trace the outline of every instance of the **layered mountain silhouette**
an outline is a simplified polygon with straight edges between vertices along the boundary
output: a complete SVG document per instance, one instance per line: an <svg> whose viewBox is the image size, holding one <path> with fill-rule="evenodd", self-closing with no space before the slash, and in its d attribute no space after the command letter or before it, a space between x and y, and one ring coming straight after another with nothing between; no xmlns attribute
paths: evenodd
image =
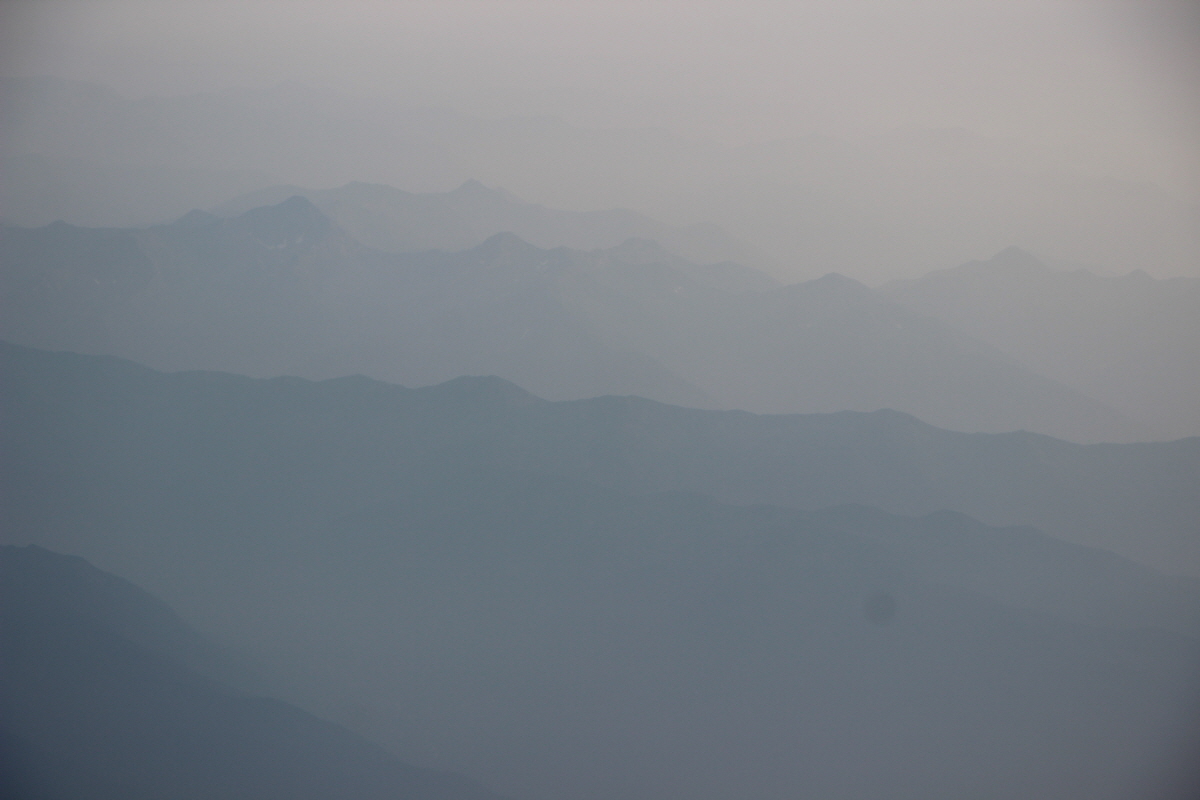
<svg viewBox="0 0 1200 800"><path fill-rule="evenodd" d="M280 701L248 695L204 675L211 647L158 599L80 559L35 547L0 546L0 736L0 790L11 800L127 800L172 797L207 798L407 798L435 800L497 800L501 798L461 777L411 767L351 732Z"/></svg>
<svg viewBox="0 0 1200 800"><path fill-rule="evenodd" d="M1055 270L1020 249L874 290L852 279L904 275L1022 241L1054 262L1191 275L1197 250L1194 203L1149 186L1081 174L1050 152L957 130L796 138L729 147L656 130L584 129L551 117L479 118L440 108L403 108L302 85L132 100L96 85L47 77L0 79L0 796L27 800L282 798L609 800L912 800L943 797L1001 800L1195 800L1200 781L1200 437L1200 411L1200 282ZM812 280L782 286L763 269Z"/></svg>
<svg viewBox="0 0 1200 800"><path fill-rule="evenodd" d="M953 512L906 518L860 506L803 511L849 500L942 509L944 496L1017 515L1055 514L1089 532L1093 521L1114 514L1130 548L1142 548L1164 516L1132 530L1128 515L1154 509L1195 524L1197 442L1082 447L1027 434L990 436L941 432L895 412L781 417L675 408L632 397L549 403L495 378L466 378L414 391L355 377L321 382L199 373L165 375L115 358L44 353L6 345L3 366L6 539L78 553L138 581L229 645L249 651L279 692L380 743L409 763L463 773L516 797L557 798L973 796L1185 799L1194 788L1200 585L1026 528L994 529Z"/></svg>
<svg viewBox="0 0 1200 800"><path fill-rule="evenodd" d="M1200 435L1200 279L1183 277L1158 280L1139 270L1120 277L1099 276L1085 270L1053 270L1025 251L1010 247L988 261L976 261L913 280L893 282L882 289L886 297L1000 348L1037 372L1065 383L1150 426L1162 436Z"/></svg>
<svg viewBox="0 0 1200 800"><path fill-rule="evenodd" d="M630 396L547 403L497 378L463 378L425 389L407 389L356 377L314 383L293 378L262 380L212 373L163 374L120 359L42 352L5 344L2 352L7 446L28 467L11 476L9 509L59 537L48 544L89 556L71 543L76 531L146 527L137 521L160 501L117 499L148 490L173 474L171 498L199 493L181 507L163 501L164 512L178 517L180 507L237 518L243 506L281 509L291 524L332 513L309 504L329 501L336 510L378 501L403 482L480 470L504 470L580 480L623 492L696 491L733 503L764 503L808 509L858 502L901 514L925 514L949 508L997 525L1030 524L1075 543L1104 547L1170 572L1200 574L1197 527L1200 516L1200 439L1118 445L1078 445L1033 434L965 434L936 429L897 412L764 416L673 407ZM111 490L78 491L96 480L114 483ZM220 502L200 499L205 492L233 493ZM46 522L69 514L71 525ZM315 496L298 485L325 487Z"/></svg>
<svg viewBox="0 0 1200 800"><path fill-rule="evenodd" d="M1026 429L1079 441L1125 441L1143 437L1143 427L1077 391L1031 371L991 346L886 299L853 281L834 275L805 283L765 290L757 273L732 264L696 265L641 239L604 250L540 249L507 232L460 253L387 254L361 245L306 199L295 197L227 219L194 212L169 225L136 230L82 229L59 223L40 229L7 228L0 243L4 266L0 335L26 345L126 356L162 369L220 369L256 376L288 374L320 379L357 373L408 385L433 385L460 375L496 374L552 400L627 393L684 405L778 413L897 409L950 429L993 432Z"/></svg>
<svg viewBox="0 0 1200 800"><path fill-rule="evenodd" d="M731 147L648 129L630 130L579 127L550 116L485 119L442 108L399 107L290 82L269 88L194 93L182 96L131 98L95 84L49 78L8 78L1 85L5 180L0 190L4 218L24 225L44 225L58 219L85 225L135 225L160 221L269 185L342 186L353 179L391 185L417 192L442 192L473 178L551 207L591 209L630 208L663 220L705 220L767 252L777 265L797 279L837 271L871 282L927 270L931 264L955 264L1017 241L1058 261L1097 264L1109 270L1142 264L1166 274L1195 274L1200 245L1195 235L1196 202L1153 185L1082 172L1036 144L988 137L959 128L842 136L812 134Z"/></svg>
<svg viewBox="0 0 1200 800"><path fill-rule="evenodd" d="M226 217L237 216L258 207L277 204L297 195L309 199L359 242L386 252L459 251L477 246L497 233L512 233L542 249L565 247L580 250L609 249L632 239L653 240L672 253L697 263L729 262L762 266L768 261L763 254L712 225L670 226L628 209L581 212L553 209L523 201L502 189L491 189L472 179L450 193L412 193L384 185L353 182L336 189L313 191L290 185L275 186L242 195L212 208L213 213ZM746 288L765 289L779 284L766 274L747 269L739 271Z"/></svg>

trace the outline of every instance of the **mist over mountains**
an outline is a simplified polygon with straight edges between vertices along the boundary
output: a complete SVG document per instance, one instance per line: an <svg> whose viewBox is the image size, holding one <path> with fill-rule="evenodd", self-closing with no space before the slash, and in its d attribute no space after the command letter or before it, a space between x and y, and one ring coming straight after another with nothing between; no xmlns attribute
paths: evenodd
<svg viewBox="0 0 1200 800"><path fill-rule="evenodd" d="M80 225L124 226L160 222L273 183L326 188L360 180L422 192L445 192L473 178L551 207L585 210L627 207L674 224L714 223L765 252L785 280L812 279L833 270L871 283L966 261L1016 243L1057 261L1125 272L1138 267L1159 275L1195 275L1200 253L1194 202L1152 186L1073 171L1027 146L955 129L839 137L818 134L732 147L648 129L578 128L551 117L480 118L441 108L400 108L292 82L274 88L133 99L98 85L68 80L8 79L3 89L5 182L1 216L11 224L44 225L59 219ZM159 188L139 198L123 187L142 184ZM250 175L272 176L252 187Z"/></svg>
<svg viewBox="0 0 1200 800"><path fill-rule="evenodd" d="M1011 248L988 260L932 273L914 281L898 281L883 287L884 294L912 309L941 320L962 331L989 342L1040 373L1056 379L1127 414L1146 421L1167 436L1195 435L1200 428L1200 363L1200 280L1185 277L1159 281L1138 270L1123 276L1099 276L1085 270L1055 271L1028 253Z"/></svg>
<svg viewBox="0 0 1200 800"><path fill-rule="evenodd" d="M632 239L652 240L674 254L699 263L735 262L747 266L763 266L768 260L747 243L736 240L714 225L670 226L625 209L584 212L566 211L523 202L502 189L491 189L472 179L448 193L410 193L384 185L354 183L335 189L314 192L294 186L276 186L236 197L209 210L223 217L236 216L259 207L278 204L295 196L305 197L332 218L356 240L372 248L395 253L437 250L459 251L478 246L496 233L509 232L542 249L565 247L578 250L609 249ZM778 283L765 274L756 277L757 288L768 288Z"/></svg>
<svg viewBox="0 0 1200 800"><path fill-rule="evenodd" d="M574 399L605 394L634 394L676 404L778 413L897 409L944 427L968 431L1031 430L1083 442L1152 439L1163 418L1174 432L1196 431L1187 420L1161 414L1162 401L1184 407L1192 396L1184 364L1162 363L1152 341L1134 361L1142 366L1141 383L1159 402L1125 403L1124 414L1026 366L1003 351L893 300L894 290L878 292L837 275L780 288L756 270L730 263L694 264L642 239L601 250L541 249L509 233L496 233L468 251L389 254L363 246L305 198L295 197L224 219L196 211L171 224L141 229L81 229L59 223L40 229L7 228L0 243L5 263L2 335L23 344L126 356L163 369L219 369L259 376L288 374L321 379L357 373L408 385L431 385L464 374L496 374L550 399ZM495 208L497 194L469 186L447 196L383 195L442 210L469 194ZM609 233L605 219L568 217L585 236ZM484 234L496 220L460 208L453 213ZM1096 340L1099 360L1105 349L1128 350L1124 339L1072 332ZM1184 327L1173 340L1186 352L1196 333ZM1151 314L1162 324L1154 309L1134 305L1128 315ZM1172 294L1176 306L1189 307L1187 298ZM553 217L534 209L533 220Z"/></svg>
<svg viewBox="0 0 1200 800"><path fill-rule="evenodd" d="M1200 317L1200 16L1186 3L836 2L556 3L108 0L102 3L0 3L0 794L7 800L245 798L459 800L1194 800L1200 793Z"/></svg>

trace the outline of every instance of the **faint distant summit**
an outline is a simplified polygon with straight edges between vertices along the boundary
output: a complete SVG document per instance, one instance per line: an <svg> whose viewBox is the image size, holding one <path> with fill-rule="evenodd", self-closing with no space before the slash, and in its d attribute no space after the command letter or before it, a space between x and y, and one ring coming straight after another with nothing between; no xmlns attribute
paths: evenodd
<svg viewBox="0 0 1200 800"><path fill-rule="evenodd" d="M978 264L994 270L1002 270L1006 272L1019 272L1034 273L1048 271L1050 268L1033 254L1016 246L1009 246L1000 251L989 260L972 262L969 264Z"/></svg>
<svg viewBox="0 0 1200 800"><path fill-rule="evenodd" d="M274 247L313 243L322 239L333 231L333 221L304 196L294 195L288 199L275 205L262 207L250 210L241 217L248 226L250 234L261 243Z"/></svg>
<svg viewBox="0 0 1200 800"><path fill-rule="evenodd" d="M220 217L234 217L261 206L280 203L296 194L307 198L326 213L353 238L370 247L391 253L413 253L433 250L462 251L477 247L496 233L511 232L540 249L563 247L585 251L615 247L630 239L654 240L668 252L698 264L733 262L754 268L770 263L764 254L712 224L668 225L628 209L573 211L555 209L524 201L503 188L493 188L471 178L449 192L415 193L378 183L352 182L335 189L309 190L290 185L275 186L244 195L210 209ZM759 283L769 287L774 281L760 279Z"/></svg>
<svg viewBox="0 0 1200 800"><path fill-rule="evenodd" d="M854 279L832 271L819 278L787 286L782 290L793 297L824 303L834 302L839 303L860 304L877 302L877 298L872 289Z"/></svg>
<svg viewBox="0 0 1200 800"><path fill-rule="evenodd" d="M544 251L512 232L504 231L492 235L479 245L468 252L488 262L502 261L507 262L530 258Z"/></svg>
<svg viewBox="0 0 1200 800"><path fill-rule="evenodd" d="M451 402L477 404L488 407L513 408L545 403L547 401L509 381L495 376L461 376L439 384L418 390L436 398L442 403Z"/></svg>

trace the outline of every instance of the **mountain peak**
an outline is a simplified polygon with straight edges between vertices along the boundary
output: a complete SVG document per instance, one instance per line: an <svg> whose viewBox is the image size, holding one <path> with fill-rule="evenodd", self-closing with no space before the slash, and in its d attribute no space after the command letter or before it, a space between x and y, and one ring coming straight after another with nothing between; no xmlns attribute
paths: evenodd
<svg viewBox="0 0 1200 800"><path fill-rule="evenodd" d="M480 195L493 196L497 191L486 186L476 179L469 179L448 194L460 196Z"/></svg>
<svg viewBox="0 0 1200 800"><path fill-rule="evenodd" d="M823 296L834 297L863 297L872 296L872 290L858 281L854 279L832 271L819 278L793 285L796 288L809 293L817 293Z"/></svg>
<svg viewBox="0 0 1200 800"><path fill-rule="evenodd" d="M513 258L530 257L544 251L511 232L506 231L494 234L470 251L487 260L494 260L504 258Z"/></svg>
<svg viewBox="0 0 1200 800"><path fill-rule="evenodd" d="M294 195L283 202L250 210L238 218L248 226L253 236L264 244L274 247L319 241L329 234L334 228L332 220L304 196Z"/></svg>
<svg viewBox="0 0 1200 800"><path fill-rule="evenodd" d="M464 402L482 402L488 405L498 405L509 408L525 406L547 402L514 383L496 376L461 376L422 390L436 395L442 399L452 399Z"/></svg>
<svg viewBox="0 0 1200 800"><path fill-rule="evenodd" d="M1049 268L1034 255L1027 251L1015 246L1009 246L1000 251L990 259L981 263L990 268L1007 272L1038 272L1045 271Z"/></svg>

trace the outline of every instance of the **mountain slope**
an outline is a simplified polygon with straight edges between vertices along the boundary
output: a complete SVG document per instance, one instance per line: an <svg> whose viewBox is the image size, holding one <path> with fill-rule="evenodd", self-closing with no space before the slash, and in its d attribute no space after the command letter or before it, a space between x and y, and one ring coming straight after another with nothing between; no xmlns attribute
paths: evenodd
<svg viewBox="0 0 1200 800"><path fill-rule="evenodd" d="M202 643L161 601L79 559L33 547L0 547L0 699L4 797L104 800L174 797L211 798L427 798L431 800L486 800L498 797L458 777L409 767L345 730L278 701L244 695L199 675L177 649L180 638Z"/></svg>
<svg viewBox="0 0 1200 800"><path fill-rule="evenodd" d="M287 689L412 760L476 774L509 792L540 798L795 797L956 796L1185 799L1194 785L1186 756L1195 739L1197 641L1145 627L1078 625L1038 608L1013 609L969 588L932 582L894 556L901 537L925 524L880 516L849 534L840 513L818 517L764 507L738 509L685 493L629 498L554 480L492 476L414 487L308 530L227 543L204 558L160 561L160 579L206 586L189 605L276 671ZM383 758L358 752L341 732L277 703L222 694L105 636L80 637L67 619L37 615L33 628L8 624L4 653L19 681L6 717L36 754L64 746L42 720L87 714L72 734L88 736L100 724L112 749L80 779L95 787L97 773L134 798L136 785L207 773L207 763L244 776L248 796L271 797L276 786L301 796L327 796L340 777L321 774L330 760L354 776L360 796L376 796L372 782L406 777ZM180 762L170 730L182 721L208 763ZM279 777L271 768L297 755L305 760ZM1122 593L1109 590L1103 603L1121 609ZM863 533L892 542L881 548ZM1154 585L1149 573L1133 586ZM81 774L54 770L60 780Z"/></svg>

